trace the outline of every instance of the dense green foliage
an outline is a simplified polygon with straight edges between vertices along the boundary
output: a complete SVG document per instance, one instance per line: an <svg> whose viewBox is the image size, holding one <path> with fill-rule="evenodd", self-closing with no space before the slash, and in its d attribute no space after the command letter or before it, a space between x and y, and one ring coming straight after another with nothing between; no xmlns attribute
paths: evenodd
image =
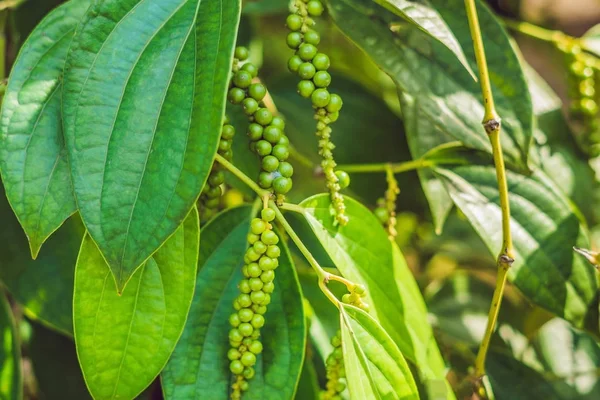
<svg viewBox="0 0 600 400"><path fill-rule="evenodd" d="M496 109L503 122L499 145L488 139L481 122L490 100L481 94L481 73L464 0L63 0L0 1L0 70L6 70L0 130L0 400L43 399L294 400L453 399L600 399L600 314L595 236L598 228L596 159L600 143L600 29L594 27L580 39L557 33L546 40L561 57L571 91L564 113L561 100L521 56L506 24L519 31L518 23L504 21L482 2L476 2ZM508 253L503 222L508 222L514 245L507 286L497 325L486 329L496 278L495 256ZM484 376L474 375L472 366L485 333L492 334ZM510 221L503 220L503 198L511 205ZM506 171L508 195L502 189L501 171ZM501 153L507 166L496 163Z"/></svg>

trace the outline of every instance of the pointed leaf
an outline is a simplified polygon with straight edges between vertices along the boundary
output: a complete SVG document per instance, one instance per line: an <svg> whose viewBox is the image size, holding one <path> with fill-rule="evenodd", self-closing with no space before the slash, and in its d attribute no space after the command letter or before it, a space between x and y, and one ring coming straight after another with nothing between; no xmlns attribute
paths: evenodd
<svg viewBox="0 0 600 400"><path fill-rule="evenodd" d="M304 200L301 204L306 210L305 216L317 238L342 275L352 281L366 285L366 295L365 300L370 306L372 315L388 333L407 359L416 364L425 379L445 379L445 366L427 323L424 313L424 306L412 277L398 249L394 251L385 231L379 221L370 210L351 198L345 197L346 213L349 217L348 225L342 227L334 225L334 219L330 210L330 200L328 195L320 194ZM453 398L452 392L448 391L449 398Z"/></svg>
<svg viewBox="0 0 600 400"><path fill-rule="evenodd" d="M593 27L586 32L581 38L581 42L582 46L585 50L594 54L598 57L600 57L600 24Z"/></svg>
<svg viewBox="0 0 600 400"><path fill-rule="evenodd" d="M4 400L20 400L22 397L22 379L21 360L20 345L14 320L10 306L3 292L0 290L0 398Z"/></svg>
<svg viewBox="0 0 600 400"><path fill-rule="evenodd" d="M462 47L442 17L432 6L428 0L374 0L379 4L383 6L395 14L401 17L441 43L454 53L456 58L471 75L475 79L475 75L465 56Z"/></svg>
<svg viewBox="0 0 600 400"><path fill-rule="evenodd" d="M29 240L31 253L35 259L43 243L76 209L62 128L61 106L62 78L65 60L76 27L92 0L72 0L53 11L37 26L23 46L14 64L3 101L0 119L0 169L7 196Z"/></svg>
<svg viewBox="0 0 600 400"><path fill-rule="evenodd" d="M359 309L343 303L340 312L340 321L342 336L342 344L348 387L351 398L362 399L419 399L418 390L407 363L399 349L385 331L370 315Z"/></svg>
<svg viewBox="0 0 600 400"><path fill-rule="evenodd" d="M195 206L191 213L173 235L133 276L131 282L121 295L117 294L111 272L94 242L88 234L84 237L76 268L74 306L74 327L78 358L89 390L96 400L111 399L133 399L156 378L168 360L183 330L193 296L198 257L199 237L199 219Z"/></svg>
<svg viewBox="0 0 600 400"><path fill-rule="evenodd" d="M511 228L514 246L515 261L509 272L509 278L531 301L579 326L583 324L586 314L596 295L597 286L593 267L572 251L573 247L588 247L588 239L578 217L555 184L542 172L536 171L529 177L509 171L507 176L511 211ZM502 240L501 219L495 169L492 165L473 165L453 168L438 168L434 170L442 180L454 202L467 217L495 257L499 253Z"/></svg>
<svg viewBox="0 0 600 400"><path fill-rule="evenodd" d="M179 226L195 202L209 173L218 141L224 108L226 91L240 11L240 1L208 0L107 0L95 3L88 11L74 40L67 60L63 95L66 141L70 158L75 193L84 223L116 277L118 288L122 289L137 267L147 260Z"/></svg>
<svg viewBox="0 0 600 400"><path fill-rule="evenodd" d="M5 196L0 183L0 244L0 279L20 304L24 306L24 312L27 316L67 335L72 335L73 325L72 305L75 264L85 230L78 214L72 216L49 238L48 243L40 252L36 261L31 259L27 240Z"/></svg>
<svg viewBox="0 0 600 400"><path fill-rule="evenodd" d="M227 353L230 347L228 337L229 317L233 311L233 301L239 293L238 284L242 277L241 269L246 248L246 237L249 230L251 213L250 207L245 206L224 211L203 228L196 290L189 318L182 336L162 376L165 399L228 399L231 380ZM249 390L244 393L244 399L256 400L265 399L293 399L301 372L306 341L306 332L301 293L293 265L287 248L280 242L282 253L279 266L276 271L275 288L265 317L266 323L261 330L261 337L264 347L263 353L258 358L255 377L249 381Z"/></svg>

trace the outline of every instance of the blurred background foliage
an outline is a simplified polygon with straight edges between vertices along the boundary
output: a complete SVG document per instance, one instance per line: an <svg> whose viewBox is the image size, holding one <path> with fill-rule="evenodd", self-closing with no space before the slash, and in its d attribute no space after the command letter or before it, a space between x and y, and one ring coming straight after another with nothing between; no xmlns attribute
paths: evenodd
<svg viewBox="0 0 600 400"><path fill-rule="evenodd" d="M449 367L449 380L457 388L468 373L484 331L496 276L495 263L484 244L460 212L453 209L441 235L435 234L431 213L415 171L397 175L401 191L398 199L397 240L424 294L438 342ZM597 316L581 331L529 302L515 287L509 285L488 361L489 381L497 399L600 399L600 348ZM322 34L321 48L331 57L334 80L332 88L344 98L344 114L334 126L335 155L339 164L407 161L411 159L403 127L402 115L395 84L326 18L318 27ZM26 399L89 399L78 366L68 318L59 326L45 326L36 319L56 310L70 315L71 303L52 298L37 287L38 281L22 282L18 276L4 276L8 266L18 264L21 272L30 269L25 238L1 192L0 206L0 278L10 294L23 346ZM568 118L569 83L563 56L554 46L518 33L514 37L524 58L533 68L528 75L539 125L534 138L543 168L566 191L585 216L592 234L592 247L600 248L600 216L597 203L599 164L592 170L572 135L578 135ZM292 158L296 171L295 187L289 198L295 203L323 189L324 181L316 166L318 160L311 108L296 93L296 79L288 73L286 65L289 52L285 44L286 29L284 23L288 5L285 0L245 0L239 42L248 45L280 113L286 118L288 134L295 151ZM600 22L600 0L488 0L491 7L503 18L526 21L578 37ZM8 71L23 41L39 20L62 0L0 1L7 16L4 28ZM314 342L320 329L332 335L336 328L329 325L333 308L324 301L313 285L307 284L303 289L317 318L311 321L311 347L301 381L298 400L312 392L318 376L323 376L322 343ZM373 208L387 188L384 174L353 174L350 194ZM62 267L55 255L44 255L50 266L42 276L44 283L53 280L53 289L70 298L72 278L58 279L61 273L68 275L72 261L66 257ZM258 169L254 155L248 151L242 135L234 143L234 162L255 177ZM228 182L234 189L225 197L233 205L252 193L232 178ZM81 224L74 217L57 234L81 235ZM295 257L301 277L306 283L312 274L300 257ZM239 132L244 132L244 117L232 109L230 115ZM162 398L157 382L141 398ZM78 242L63 240L65 247L78 247ZM47 311L38 305L52 302ZM558 143L551 152L547 142Z"/></svg>

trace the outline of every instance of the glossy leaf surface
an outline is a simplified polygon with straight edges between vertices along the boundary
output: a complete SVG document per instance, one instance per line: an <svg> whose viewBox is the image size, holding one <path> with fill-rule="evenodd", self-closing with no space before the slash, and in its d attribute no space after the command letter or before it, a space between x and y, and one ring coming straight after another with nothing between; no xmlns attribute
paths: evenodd
<svg viewBox="0 0 600 400"><path fill-rule="evenodd" d="M196 275L199 243L199 218L195 207L172 237L135 273L130 284L121 295L117 294L111 272L97 247L88 234L84 238L77 262L74 299L74 327L78 358L88 387L94 399L132 399L144 390L158 375L168 360L184 328L194 291L194 279Z"/></svg>
<svg viewBox="0 0 600 400"><path fill-rule="evenodd" d="M62 76L66 57L76 26L90 4L91 0L72 0L53 11L37 26L23 46L12 70L3 100L0 122L0 169L7 196L29 240L31 253L35 259L44 241L76 210L67 155L63 137L61 110Z"/></svg>
<svg viewBox="0 0 600 400"><path fill-rule="evenodd" d="M66 142L70 157L75 194L84 223L111 269L121 290L136 269L154 253L182 222L197 198L210 170L220 133L229 73L240 10L240 1L208 0L200 1L172 0L108 0L94 3L88 11L74 40L67 60L63 98Z"/></svg>

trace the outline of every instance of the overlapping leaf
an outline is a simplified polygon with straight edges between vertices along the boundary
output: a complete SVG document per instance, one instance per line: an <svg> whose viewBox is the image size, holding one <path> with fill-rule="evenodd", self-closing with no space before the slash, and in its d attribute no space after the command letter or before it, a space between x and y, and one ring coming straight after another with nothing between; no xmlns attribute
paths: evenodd
<svg viewBox="0 0 600 400"><path fill-rule="evenodd" d="M413 158L419 158L432 148L444 143L459 141L466 147L491 152L491 147L481 124L484 109L479 86L461 65L457 66L453 56L445 47L416 30L402 30L398 33L391 31L389 25L395 17L371 1L365 0L329 0L331 14L337 25L395 81L399 88L407 136ZM480 15L484 42L496 49L490 63L493 87L499 112L503 119L502 143L508 160L522 168L526 167L528 151L532 135L532 116L529 95L518 60L505 33L489 10L481 6ZM420 173L425 192L431 205L436 225L439 231L451 206L450 200L434 177L426 171ZM464 32L468 24L466 19L460 20L454 18L447 21L466 53L471 48L470 37L455 32ZM433 5L453 15L461 12L465 5L453 0L448 6L436 1Z"/></svg>
<svg viewBox="0 0 600 400"><path fill-rule="evenodd" d="M120 296L115 290L113 276L97 247L89 235L85 236L77 262L74 299L74 329L79 361L89 390L96 400L111 399L133 399L156 378L168 360L184 328L194 291L194 281L197 269L199 238L199 219L197 211L194 207L189 216L171 237L133 276L126 290Z"/></svg>
<svg viewBox="0 0 600 400"><path fill-rule="evenodd" d="M340 320L344 363L350 396L354 399L411 399L418 400L419 396L414 379L402 354L394 342L380 325L371 317L363 311L355 307L343 304L340 310Z"/></svg>
<svg viewBox="0 0 600 400"><path fill-rule="evenodd" d="M531 301L581 327L597 292L597 286L593 268L571 250L575 246L587 248L588 241L585 231L569 203L551 180L543 172L537 171L530 176L509 172L507 177L511 210L511 228L514 245L515 261L509 272L509 278ZM454 202L462 211L494 255L498 254L502 242L501 215L495 170L492 165L472 165L453 168L438 168L434 171L444 183Z"/></svg>
<svg viewBox="0 0 600 400"><path fill-rule="evenodd" d="M190 313L193 317L189 319L182 336L167 366L161 375L165 399L227 399L231 382L227 352L230 347L228 338L230 313L234 312L232 304L239 291L237 285L242 278L241 269L246 248L246 238L249 228L251 213L250 207L245 206L228 210L218 216L203 228L195 295ZM250 390L244 393L244 399L288 399L293 398L302 368L306 332L301 293L290 256L283 243L279 266L276 271L275 288L265 317L266 323L261 330L261 338L264 348L255 367L256 375L250 382Z"/></svg>
<svg viewBox="0 0 600 400"><path fill-rule="evenodd" d="M7 196L29 240L31 253L35 259L44 242L76 209L62 128L61 106L62 78L65 60L76 27L92 0L71 0L50 13L36 28L23 46L13 67L4 98L0 123L0 169Z"/></svg>
<svg viewBox="0 0 600 400"><path fill-rule="evenodd" d="M445 366L427 323L423 302L414 281L398 249L393 249L385 231L376 217L365 207L351 198L346 198L346 212L350 219L348 224L342 227L334 226L334 219L330 210L329 196L323 194L311 197L300 203L306 210L305 216L317 238L342 275L354 282L360 282L366 286L366 294L365 301L371 306L371 313L395 342L405 357L415 363L420 370L424 380L443 379L445 375ZM454 398L450 391L447 398Z"/></svg>
<svg viewBox="0 0 600 400"><path fill-rule="evenodd" d="M108 0L94 3L88 11L74 40L67 59L63 98L66 142L70 157L75 194L84 223L111 269L121 291L133 273L179 226L199 195L211 167L221 126L230 67L240 11L240 1L210 0Z"/></svg>
<svg viewBox="0 0 600 400"><path fill-rule="evenodd" d="M10 306L3 292L0 290L0 398L8 400L20 400L22 397L22 381L21 358L20 345L13 316L11 310Z"/></svg>
<svg viewBox="0 0 600 400"><path fill-rule="evenodd" d="M19 303L24 306L24 311L26 315L68 335L72 335L73 326L72 307L74 273L77 256L84 233L84 228L78 215L74 215L68 219L48 241L48 245L43 248L34 262L29 255L28 243L8 202L0 184L0 243L0 279Z"/></svg>

